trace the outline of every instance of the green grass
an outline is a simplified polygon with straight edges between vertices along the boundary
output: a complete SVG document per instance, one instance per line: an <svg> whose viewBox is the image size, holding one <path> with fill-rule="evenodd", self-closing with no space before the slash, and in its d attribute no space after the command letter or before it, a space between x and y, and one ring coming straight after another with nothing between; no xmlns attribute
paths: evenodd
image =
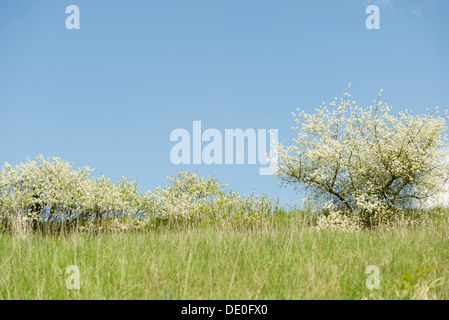
<svg viewBox="0 0 449 320"><path fill-rule="evenodd" d="M33 234L23 238L0 232L0 299L366 299L449 299L448 273L449 269L449 226L445 216L436 223L417 228L397 228L393 230L367 230L359 232L321 231L314 230L304 224L300 215L279 218L275 227L264 226L256 228L229 228L210 225L179 230L164 228L156 231L107 234L81 234L73 232L65 235ZM80 274L80 290L67 290L65 282L67 276L64 270L70 265L79 266ZM365 284L367 278L366 269L368 265L377 265L380 271L380 289L368 290Z"/></svg>

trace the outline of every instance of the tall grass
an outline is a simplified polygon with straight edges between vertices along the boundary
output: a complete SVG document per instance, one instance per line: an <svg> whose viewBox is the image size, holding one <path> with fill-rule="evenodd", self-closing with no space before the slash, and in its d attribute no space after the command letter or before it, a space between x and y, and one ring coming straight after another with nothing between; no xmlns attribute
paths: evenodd
<svg viewBox="0 0 449 320"><path fill-rule="evenodd" d="M316 230L309 225L310 215L294 212L290 214L278 214L271 222L250 227L221 224L208 224L182 227L166 226L146 232L138 231L83 233L76 230L63 233L29 233L23 236L0 232L0 299L449 299L449 288L447 276L449 269L449 225L446 212L425 225L397 227L390 229L352 231ZM80 290L69 290L66 286L66 267L76 264L80 271ZM369 290L366 285L366 267L374 264L380 269L380 289Z"/></svg>

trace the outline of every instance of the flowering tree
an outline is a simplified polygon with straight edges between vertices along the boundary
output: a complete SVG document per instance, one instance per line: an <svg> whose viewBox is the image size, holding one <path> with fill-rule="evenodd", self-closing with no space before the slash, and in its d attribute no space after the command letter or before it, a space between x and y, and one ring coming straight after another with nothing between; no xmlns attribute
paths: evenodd
<svg viewBox="0 0 449 320"><path fill-rule="evenodd" d="M158 186L154 192L140 193L136 181L131 181L123 177L120 182L114 182L102 175L96 178L91 175L92 170L87 166L74 170L72 164L57 157L46 159L41 156L36 160L12 166L7 163L0 169L0 231L5 227L13 229L17 227L35 227L39 224L58 223L77 225L107 224L119 228L155 226L161 223L188 223L202 221L224 221L239 225L257 222L279 210L279 205L263 196L253 194L243 197L236 192L223 190L226 186L219 183L218 179L211 177L203 178L189 171L182 171L169 178L172 184L164 187Z"/></svg>
<svg viewBox="0 0 449 320"><path fill-rule="evenodd" d="M142 201L135 182L122 178L121 183L115 183L101 175L97 180L90 176L92 170L87 166L77 170L72 169L72 165L68 162L54 156L51 160L40 156L37 161L30 161L18 164L14 167L6 163L0 172L0 218L17 216L36 221L65 221L70 222L76 220L98 220L105 217L121 217L134 213Z"/></svg>
<svg viewBox="0 0 449 320"><path fill-rule="evenodd" d="M327 108L324 104L316 109L316 114L294 113L296 125L293 129L298 132L294 145L286 147L279 143L279 165L276 174L285 184L292 184L306 192L308 199L317 204L330 203L344 211L358 214L368 218L425 200L434 195L441 189L447 180L449 167L444 159L447 142L445 131L445 116L438 116L437 106L429 115L415 116L406 110L395 116L390 113L390 107L380 100L380 92L377 101L367 108L358 107L347 90L343 98L334 100Z"/></svg>

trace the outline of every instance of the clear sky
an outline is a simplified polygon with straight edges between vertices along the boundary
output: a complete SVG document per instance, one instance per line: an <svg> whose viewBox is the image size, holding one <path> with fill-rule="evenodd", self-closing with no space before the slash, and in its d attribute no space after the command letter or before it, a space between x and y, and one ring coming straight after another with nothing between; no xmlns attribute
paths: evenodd
<svg viewBox="0 0 449 320"><path fill-rule="evenodd" d="M443 0L344 0L340 1L236 0L130 1L76 0L1 0L0 5L0 162L13 164L42 155L56 155L79 166L86 164L114 179L124 176L137 180L142 190L168 183L164 177L182 169L197 170L202 175L212 174L243 194L254 190L292 205L300 203L301 196L288 189L279 188L275 176L259 176L259 165L173 165L170 160L170 133L178 127L192 131L192 121L201 120L203 129L214 128L224 133L224 129L279 129L279 139L290 142L293 136L291 112L298 108L311 112L323 102L341 96L350 81L352 95L360 105L368 105L382 88L383 99L397 111L408 108L419 114L438 103L443 109L449 108L449 1ZM379 5L380 12L380 30L367 30L365 8L371 4ZM67 30L65 8L76 4L80 10L80 30Z"/></svg>

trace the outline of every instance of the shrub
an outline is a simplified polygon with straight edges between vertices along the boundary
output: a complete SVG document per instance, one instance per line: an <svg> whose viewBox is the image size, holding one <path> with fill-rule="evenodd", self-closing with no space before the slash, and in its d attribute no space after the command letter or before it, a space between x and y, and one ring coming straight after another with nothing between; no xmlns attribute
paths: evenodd
<svg viewBox="0 0 449 320"><path fill-rule="evenodd" d="M264 196L252 194L248 196L242 196L233 191L227 191L223 190L228 186L219 183L218 179L211 177L204 178L195 173L188 171L182 171L173 176L168 179L173 183L164 187L157 187L154 193L150 193L147 201L152 205L147 206L152 208L152 217L158 217L162 220L173 222L186 222L193 223L206 220L211 221L227 221L236 224L249 224L258 221L279 210L279 205L275 204Z"/></svg>
<svg viewBox="0 0 449 320"><path fill-rule="evenodd" d="M331 210L325 214L320 214L317 218L316 226L313 227L318 230L328 230L349 231L357 231L361 229L361 224L358 216L352 215L348 216L338 211Z"/></svg>
<svg viewBox="0 0 449 320"><path fill-rule="evenodd" d="M120 183L114 183L102 175L97 179L91 177L92 170L87 166L74 171L71 164L56 157L46 159L40 156L37 161L29 161L13 167L6 163L0 172L0 217L7 221L11 220L16 217L21 217L26 220L31 221L34 225L41 222L52 223L67 223L97 220L109 217L123 217L133 213L136 207L142 202L138 193L136 184L123 178Z"/></svg>
<svg viewBox="0 0 449 320"><path fill-rule="evenodd" d="M71 164L56 157L46 159L40 156L37 161L29 161L13 167L6 163L0 172L0 230L9 229L13 232L27 233L31 228L35 229L38 225L81 226L83 230L93 230L106 229L110 230L137 229L169 223L182 224L190 224L202 221L226 221L239 225L247 225L264 219L279 209L279 205L263 196L252 194L248 196L241 196L236 192L224 190L226 186L221 184L213 177L202 178L195 173L183 171L168 179L173 183L165 187L157 187L155 192L140 193L136 182L123 178L118 184L101 175L97 178L90 175L92 171L88 166L75 170Z"/></svg>

